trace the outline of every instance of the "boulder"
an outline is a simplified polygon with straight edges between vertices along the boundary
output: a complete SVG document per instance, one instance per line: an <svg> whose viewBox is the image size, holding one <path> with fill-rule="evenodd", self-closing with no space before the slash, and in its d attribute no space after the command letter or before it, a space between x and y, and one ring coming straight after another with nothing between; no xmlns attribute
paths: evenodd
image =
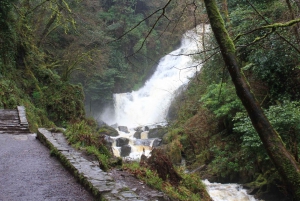
<svg viewBox="0 0 300 201"><path fill-rule="evenodd" d="M118 126L119 131L127 133L129 133L129 131L127 127L125 126Z"/></svg>
<svg viewBox="0 0 300 201"><path fill-rule="evenodd" d="M101 126L98 130L98 133L102 135L105 135L115 137L119 135L118 131L115 129L107 125L105 125Z"/></svg>
<svg viewBox="0 0 300 201"><path fill-rule="evenodd" d="M141 139L141 135L142 131L136 131L133 136L134 137L137 139Z"/></svg>
<svg viewBox="0 0 300 201"><path fill-rule="evenodd" d="M157 147L161 145L162 141L162 139L160 139L156 138L156 140L155 138L152 144L152 147Z"/></svg>
<svg viewBox="0 0 300 201"><path fill-rule="evenodd" d="M125 145L121 147L121 149L120 156L123 157L129 156L129 155L131 152L131 146L129 145Z"/></svg>
<svg viewBox="0 0 300 201"><path fill-rule="evenodd" d="M143 131L142 127L137 127L133 129L138 132L142 132Z"/></svg>
<svg viewBox="0 0 300 201"><path fill-rule="evenodd" d="M110 136L105 135L104 139L106 146L111 147L114 141Z"/></svg>
<svg viewBox="0 0 300 201"><path fill-rule="evenodd" d="M118 128L118 124L117 123L112 125L109 127L114 127L112 128L116 129Z"/></svg>
<svg viewBox="0 0 300 201"><path fill-rule="evenodd" d="M128 145L129 141L129 139L122 137L118 138L116 140L116 145L117 147L121 147L125 145Z"/></svg>
<svg viewBox="0 0 300 201"><path fill-rule="evenodd" d="M163 138L163 137L167 132L167 128L163 128L157 127L159 128L154 128L149 130L148 137L149 138Z"/></svg>

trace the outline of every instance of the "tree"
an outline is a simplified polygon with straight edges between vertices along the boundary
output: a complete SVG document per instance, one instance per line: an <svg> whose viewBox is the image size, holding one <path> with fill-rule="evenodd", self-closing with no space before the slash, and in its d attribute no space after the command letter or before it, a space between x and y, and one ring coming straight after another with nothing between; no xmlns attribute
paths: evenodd
<svg viewBox="0 0 300 201"><path fill-rule="evenodd" d="M222 56L236 89L236 93L241 100L250 118L252 123L260 138L269 156L291 192L296 200L300 200L300 167L292 154L288 152L279 135L274 129L265 115L255 97L252 93L248 84L240 70L240 65L236 56L236 50L233 41L230 37L226 29L215 0L204 0L205 5L209 20L210 20L211 27L221 51Z"/></svg>

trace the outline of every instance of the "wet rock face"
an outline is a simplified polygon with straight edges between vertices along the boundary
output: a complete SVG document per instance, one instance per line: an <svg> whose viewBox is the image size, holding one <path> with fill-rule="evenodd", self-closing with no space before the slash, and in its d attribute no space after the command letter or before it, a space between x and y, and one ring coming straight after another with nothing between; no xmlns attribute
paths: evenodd
<svg viewBox="0 0 300 201"><path fill-rule="evenodd" d="M143 130L143 128L142 127L138 127L133 129L138 132L142 132Z"/></svg>
<svg viewBox="0 0 300 201"><path fill-rule="evenodd" d="M116 145L117 147L121 147L125 145L128 145L129 141L129 139L122 137L118 138L116 140Z"/></svg>
<svg viewBox="0 0 300 201"><path fill-rule="evenodd" d="M127 127L125 126L118 126L119 131L127 133L129 133L129 131Z"/></svg>
<svg viewBox="0 0 300 201"><path fill-rule="evenodd" d="M105 144L106 146L111 147L112 147L112 145L114 141L110 136L105 136L104 138Z"/></svg>
<svg viewBox="0 0 300 201"><path fill-rule="evenodd" d="M154 139L153 144L152 142L152 147L157 147L161 145L162 141L162 139Z"/></svg>
<svg viewBox="0 0 300 201"><path fill-rule="evenodd" d="M121 147L121 149L120 156L123 157L129 156L129 155L131 152L131 146L129 145L125 145Z"/></svg>
<svg viewBox="0 0 300 201"><path fill-rule="evenodd" d="M142 131L136 131L133 136L134 137L137 139L141 139L141 135Z"/></svg>
<svg viewBox="0 0 300 201"><path fill-rule="evenodd" d="M159 128L154 128L149 130L148 137L149 138L163 138L163 136L167 133L167 129L166 128L162 128L158 127Z"/></svg>

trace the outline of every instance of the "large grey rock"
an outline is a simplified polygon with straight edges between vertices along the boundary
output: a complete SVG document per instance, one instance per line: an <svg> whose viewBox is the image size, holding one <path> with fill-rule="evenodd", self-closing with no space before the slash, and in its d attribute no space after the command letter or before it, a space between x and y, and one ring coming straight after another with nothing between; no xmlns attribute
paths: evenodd
<svg viewBox="0 0 300 201"><path fill-rule="evenodd" d="M117 123L110 126L113 127L115 129L119 128L118 127L118 124Z"/></svg>
<svg viewBox="0 0 300 201"><path fill-rule="evenodd" d="M129 145L125 145L121 147L121 151L120 156L123 157L129 156L129 155L131 152L131 146Z"/></svg>
<svg viewBox="0 0 300 201"><path fill-rule="evenodd" d="M118 131L112 127L111 127L107 125L105 125L101 126L98 130L98 133L104 135L115 137L119 135Z"/></svg>
<svg viewBox="0 0 300 201"><path fill-rule="evenodd" d="M161 145L162 141L162 139L160 139L156 138L156 140L155 138L152 144L152 147L157 147Z"/></svg>
<svg viewBox="0 0 300 201"><path fill-rule="evenodd" d="M137 139L141 139L141 135L142 131L136 131L133 136L134 137Z"/></svg>
<svg viewBox="0 0 300 201"><path fill-rule="evenodd" d="M122 137L118 138L116 140L116 145L117 147L121 147L125 145L128 145L129 141L129 139Z"/></svg>
<svg viewBox="0 0 300 201"><path fill-rule="evenodd" d="M112 145L114 141L110 136L106 136L106 134L104 138L105 143L107 146L112 147Z"/></svg>
<svg viewBox="0 0 300 201"><path fill-rule="evenodd" d="M148 138L163 138L163 137L167 132L167 128L152 128L154 129L150 129L148 134Z"/></svg>
<svg viewBox="0 0 300 201"><path fill-rule="evenodd" d="M119 131L127 133L129 133L129 131L127 127L125 126L118 126Z"/></svg>
<svg viewBox="0 0 300 201"><path fill-rule="evenodd" d="M141 127L137 127L133 129L136 131L141 132L143 131L143 128Z"/></svg>

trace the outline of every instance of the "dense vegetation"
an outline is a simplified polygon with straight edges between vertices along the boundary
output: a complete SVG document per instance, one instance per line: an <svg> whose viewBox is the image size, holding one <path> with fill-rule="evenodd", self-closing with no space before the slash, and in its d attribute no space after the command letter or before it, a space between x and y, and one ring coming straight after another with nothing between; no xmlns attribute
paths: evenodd
<svg viewBox="0 0 300 201"><path fill-rule="evenodd" d="M179 105L178 117L173 123L173 127L169 133L169 140L174 148L181 144L183 149L177 151L177 156L184 155L191 169L201 166L201 175L212 180L227 182L232 181L244 183L255 193L262 198L273 200L284 198L292 200L292 192L286 186L269 157L242 104L235 92L235 88L226 69L221 55L216 54L202 67L202 72L190 85L184 96L184 100ZM221 11L223 11L227 29L234 41L242 71L258 101L272 125L280 135L286 147L299 163L299 124L299 93L297 89L299 85L299 52L298 29L297 25L270 29L261 27L266 25L289 21L299 15L297 4L289 1L230 1L227 6L226 1L222 1ZM206 49L213 49L217 46L213 36ZM213 55L213 50L208 53Z"/></svg>
<svg viewBox="0 0 300 201"><path fill-rule="evenodd" d="M87 152L95 154L102 163L102 168L110 169L109 152L104 144L94 121L85 119L86 114L97 116L102 107L111 102L113 93L129 91L138 88L151 75L159 58L177 45L182 33L207 19L202 1L190 1L178 0L168 1L126 0L100 1L38 0L0 0L0 108L14 108L18 105L25 105L31 130L35 132L38 127L50 127L59 126L68 127L67 135L70 141L78 146L83 146ZM207 39L204 53L197 55L195 59L206 61L200 74L190 82L186 92L173 104L177 107L177 116L170 124L169 132L164 140L168 145L167 151L173 163L177 164L185 156L189 170L200 167L200 175L211 180L226 182L239 182L252 189L255 194L263 198L274 200L280 196L289 199L292 193L285 185L270 159L241 102L237 96L214 37ZM278 24L299 18L300 12L300 1L280 0L230 1L220 0L219 4L229 34L233 38L242 72L269 120L280 136L286 147L299 163L299 149L300 93L298 89L300 82L300 32L298 23L285 25ZM276 23L278 27L266 28L267 25ZM142 169L144 174L148 174L146 169Z"/></svg>
<svg viewBox="0 0 300 201"><path fill-rule="evenodd" d="M1 93L0 108L12 108L21 104L26 106L33 131L39 126L51 126L53 121L57 126L65 126L70 122L75 122L84 118L86 112L95 116L103 106L111 101L113 93L128 91L139 87L152 73L159 58L177 44L180 37L184 30L194 25L184 22L188 17L182 18L174 17L176 10L176 3L168 8L169 17L157 21L159 15L154 12L166 2L156 1L151 2L143 1L91 1L72 1L60 0L56 1L38 0L33 1L21 0L9 1L1 0L0 21L1 25L0 36L1 47L0 58ZM153 17L143 21L149 14ZM87 111L83 110L85 104Z"/></svg>

